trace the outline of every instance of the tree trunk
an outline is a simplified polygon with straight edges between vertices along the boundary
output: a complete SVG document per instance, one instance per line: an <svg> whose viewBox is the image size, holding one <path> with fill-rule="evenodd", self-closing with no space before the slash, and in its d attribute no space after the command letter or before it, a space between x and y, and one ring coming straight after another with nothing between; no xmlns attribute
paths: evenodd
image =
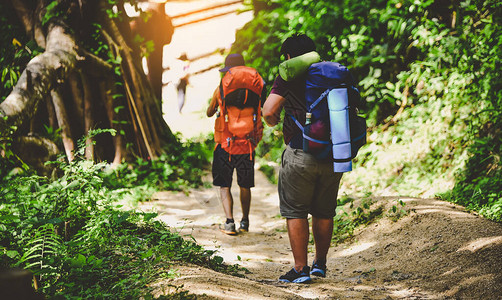
<svg viewBox="0 0 502 300"><path fill-rule="evenodd" d="M0 105L0 129L12 126L19 128L15 134L19 137L29 134L44 135L44 126L38 126L30 121L37 115L37 119L41 116L45 125L49 128L57 125L60 130L62 150L70 161L75 157L77 140L88 134L91 129L108 128L116 129L117 133L114 137L97 137L94 141L88 140L85 158L116 163L139 156L145 159L154 159L163 153L166 145L178 142L163 119L160 101L142 70L139 46L133 43L129 25L129 20L123 9L123 2L118 3L120 18L107 15L114 9L107 1L91 0L58 0L58 5L49 11L46 5L52 1L9 0L27 34L46 50L30 60L10 95Z"/></svg>
<svg viewBox="0 0 502 300"><path fill-rule="evenodd" d="M40 101L49 95L51 91L58 82L64 82L75 66L77 57L75 39L67 34L63 27L56 25L50 25L47 37L47 47L45 52L35 57L29 62L10 95L0 104L0 117L7 117L7 124L19 126L34 116Z"/></svg>
<svg viewBox="0 0 502 300"><path fill-rule="evenodd" d="M93 106L92 103L93 95L91 85L86 75L81 73L81 80L83 88L84 96L84 132L87 136L90 130L94 127L95 124L92 111ZM86 159L90 160L94 160L94 147L92 138L88 138L86 141L86 148L85 155Z"/></svg>
<svg viewBox="0 0 502 300"><path fill-rule="evenodd" d="M54 88L51 92L52 99L55 110L59 128L61 128L62 135L62 139L64 147L68 160L71 161L74 159L75 144L72 137L69 119L61 93L58 88Z"/></svg>

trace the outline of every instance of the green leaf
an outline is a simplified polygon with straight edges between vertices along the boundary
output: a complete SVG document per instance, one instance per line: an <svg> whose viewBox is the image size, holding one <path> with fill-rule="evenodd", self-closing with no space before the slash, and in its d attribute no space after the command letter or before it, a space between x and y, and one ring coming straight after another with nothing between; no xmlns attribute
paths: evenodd
<svg viewBox="0 0 502 300"><path fill-rule="evenodd" d="M4 215L0 216L0 222L4 223L5 222L19 223L20 222L20 218L18 216L12 215Z"/></svg>
<svg viewBox="0 0 502 300"><path fill-rule="evenodd" d="M153 255L153 251L154 250L150 249L146 252L141 254L141 258L144 259L149 258Z"/></svg>
<svg viewBox="0 0 502 300"><path fill-rule="evenodd" d="M76 258L70 259L70 264L74 267L81 267L85 265L86 263L86 257L83 255L79 253Z"/></svg>
<svg viewBox="0 0 502 300"><path fill-rule="evenodd" d="M219 256L215 256L214 255L213 260L216 264L222 264L224 260L223 257Z"/></svg>
<svg viewBox="0 0 502 300"><path fill-rule="evenodd" d="M14 250L8 250L7 252L6 250L6 255L10 258L14 258L18 256L19 256L19 252Z"/></svg>

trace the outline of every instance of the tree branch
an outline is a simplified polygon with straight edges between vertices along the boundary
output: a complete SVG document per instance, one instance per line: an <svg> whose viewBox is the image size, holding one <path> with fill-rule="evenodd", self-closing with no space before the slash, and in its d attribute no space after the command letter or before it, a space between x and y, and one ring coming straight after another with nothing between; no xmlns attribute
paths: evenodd
<svg viewBox="0 0 502 300"><path fill-rule="evenodd" d="M113 140L115 151L113 162L114 165L117 165L121 163L123 158L126 156L123 141L123 137L121 131L122 125L117 122L115 122L117 118L116 114L114 110L113 101L113 93L114 86L111 80L107 79L106 81L99 81L100 93L104 99L104 103L111 128L117 130L117 135L113 136Z"/></svg>
<svg viewBox="0 0 502 300"><path fill-rule="evenodd" d="M57 118L58 124L61 129L61 133L64 147L69 162L73 161L74 157L75 144L72 138L71 131L69 125L70 124L65 106L60 92L58 88L51 91L52 99L54 106Z"/></svg>
<svg viewBox="0 0 502 300"><path fill-rule="evenodd" d="M88 51L82 49L83 57L77 57L77 61L78 65L82 65L86 72L93 75L102 77L109 73L113 72L113 66L104 60Z"/></svg>
<svg viewBox="0 0 502 300"><path fill-rule="evenodd" d="M81 73L81 78L84 94L84 135L88 135L89 131L92 129L95 123L92 112L92 103L93 95L92 91L91 84L85 74ZM93 138L87 138L86 141L85 157L89 160L94 160L94 151Z"/></svg>
<svg viewBox="0 0 502 300"><path fill-rule="evenodd" d="M38 1L38 3L33 16L33 36L35 40L40 47L45 49L46 47L46 37L41 23L42 17L45 12L44 1Z"/></svg>
<svg viewBox="0 0 502 300"><path fill-rule="evenodd" d="M145 94L139 73L139 68L136 68L135 61L141 61L138 59L134 60L132 57L132 51L127 44L113 20L109 19L105 20L106 28L110 29L110 34L105 35L109 39L118 45L122 56L124 59L121 67L124 78L125 87L134 109L134 113L138 121L139 127L141 131L148 154L150 159L154 159L158 157L159 151L158 147L152 148L151 144L156 145L158 144L158 139L155 133L155 129L149 126L150 115L146 114L145 111L147 107L144 103ZM132 84L128 84L126 74L128 74ZM106 32L103 29L102 32Z"/></svg>
<svg viewBox="0 0 502 300"><path fill-rule="evenodd" d="M63 82L75 67L77 54L75 40L62 26L54 25L49 28L47 39L47 47L45 52L37 56L30 61L20 77L18 82L9 96L0 105L0 126L19 125L24 121L31 118L35 114L39 101L42 101L48 94L51 89L59 82ZM7 117L7 121L4 123L3 117Z"/></svg>

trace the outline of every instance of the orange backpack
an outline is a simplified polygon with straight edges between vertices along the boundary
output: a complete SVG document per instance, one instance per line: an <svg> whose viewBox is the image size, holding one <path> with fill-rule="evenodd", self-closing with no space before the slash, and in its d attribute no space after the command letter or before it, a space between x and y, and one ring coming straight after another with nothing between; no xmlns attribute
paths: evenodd
<svg viewBox="0 0 502 300"><path fill-rule="evenodd" d="M222 148L230 154L249 154L252 160L252 153L262 138L263 126L261 119L261 96L264 84L263 79L255 69L245 66L237 66L231 68L223 77L220 84L220 91L218 98L219 111L215 123L215 143L221 144Z"/></svg>

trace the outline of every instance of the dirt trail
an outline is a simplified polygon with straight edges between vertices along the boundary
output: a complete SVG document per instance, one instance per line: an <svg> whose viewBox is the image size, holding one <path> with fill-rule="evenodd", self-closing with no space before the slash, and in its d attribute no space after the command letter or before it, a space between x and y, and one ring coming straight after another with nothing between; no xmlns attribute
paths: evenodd
<svg viewBox="0 0 502 300"><path fill-rule="evenodd" d="M277 278L292 267L292 259L284 219L279 217L278 198L275 185L270 184L261 173L257 172L256 187L252 189L252 204L250 218L250 232L234 236L225 235L218 230L218 225L225 220L216 188L194 190L187 196L181 193L162 192L155 195L155 200L141 205L142 210L156 210L161 220L184 235L192 235L196 241L207 249L214 249L230 264L238 264L252 272L241 278L225 275L197 266L178 266L178 279L167 282L161 281L156 284L159 294L166 289L167 283L181 285L200 299L502 299L502 224L498 224L466 212L459 206L433 199L424 199L388 197L375 199L378 205L385 205L385 211L400 199L406 203L406 208L412 210L409 215L396 222L383 218L357 232L354 239L344 244L331 248L328 260L328 277L322 279L314 278L314 283L307 285L280 283ZM234 182L234 216L240 221L241 213L236 186ZM312 261L313 253L310 253L308 261Z"/></svg>

